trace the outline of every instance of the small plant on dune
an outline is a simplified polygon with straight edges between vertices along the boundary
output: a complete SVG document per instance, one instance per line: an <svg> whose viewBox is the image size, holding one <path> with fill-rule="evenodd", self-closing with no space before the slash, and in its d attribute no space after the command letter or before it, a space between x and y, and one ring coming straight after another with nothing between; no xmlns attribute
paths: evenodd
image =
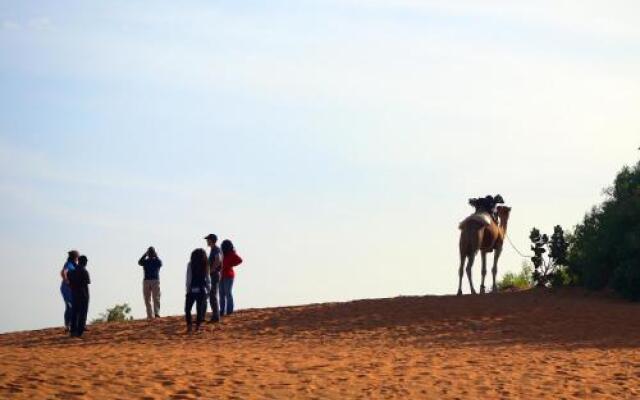
<svg viewBox="0 0 640 400"><path fill-rule="evenodd" d="M111 322L120 322L133 320L133 316L130 315L131 311L131 307L126 303L119 305L118 304L111 308L109 308L97 318L91 321L92 324L98 323Z"/></svg>
<svg viewBox="0 0 640 400"><path fill-rule="evenodd" d="M532 243L531 249L535 255L531 258L534 268L532 275L533 280L537 286L542 287L567 285L570 281L569 276L566 270L567 258L568 242L565 237L564 231L560 225L554 226L554 232L551 237L541 233L535 226L530 233L530 239Z"/></svg>
<svg viewBox="0 0 640 400"><path fill-rule="evenodd" d="M532 271L533 270L529 262L524 261L521 266L521 270L519 273L507 272L497 284L498 290L503 291L514 289L522 290L530 288L533 284Z"/></svg>

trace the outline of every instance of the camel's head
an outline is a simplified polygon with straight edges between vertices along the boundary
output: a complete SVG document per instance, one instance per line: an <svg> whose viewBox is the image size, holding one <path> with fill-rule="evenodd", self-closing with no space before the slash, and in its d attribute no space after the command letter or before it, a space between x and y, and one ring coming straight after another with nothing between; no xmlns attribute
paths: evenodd
<svg viewBox="0 0 640 400"><path fill-rule="evenodd" d="M504 223L508 220L510 215L511 207L503 206L498 206L496 210L501 222Z"/></svg>

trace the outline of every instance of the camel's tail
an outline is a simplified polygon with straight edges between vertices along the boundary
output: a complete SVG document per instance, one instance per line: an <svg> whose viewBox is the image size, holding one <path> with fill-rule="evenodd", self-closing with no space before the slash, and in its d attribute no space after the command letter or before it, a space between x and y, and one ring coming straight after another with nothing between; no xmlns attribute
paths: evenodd
<svg viewBox="0 0 640 400"><path fill-rule="evenodd" d="M461 233L460 234L459 248L461 257L469 257L477 252L480 248L483 241L484 233L484 229L487 225L480 221L468 218L460 224Z"/></svg>

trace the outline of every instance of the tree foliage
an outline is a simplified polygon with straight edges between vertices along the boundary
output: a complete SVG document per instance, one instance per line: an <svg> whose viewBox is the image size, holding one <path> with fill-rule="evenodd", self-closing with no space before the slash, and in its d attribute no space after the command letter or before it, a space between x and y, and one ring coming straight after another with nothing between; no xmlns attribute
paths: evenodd
<svg viewBox="0 0 640 400"><path fill-rule="evenodd" d="M613 185L605 191L607 198L602 204L592 209L576 227L568 257L570 271L582 285L592 289L601 289L605 287L611 287L625 297L634 300L640 300L640 161L633 167L625 167L618 174Z"/></svg>
<svg viewBox="0 0 640 400"><path fill-rule="evenodd" d="M115 305L114 307L106 309L106 312L100 314L100 316L92 321L92 323L115 322L121 322L126 321L133 320L133 316L130 315L131 311L131 307L126 303L119 305Z"/></svg>
<svg viewBox="0 0 640 400"><path fill-rule="evenodd" d="M559 286L568 283L568 276L563 268L567 263L567 259L568 243L565 237L564 231L561 226L557 225L551 237L546 234L542 234L535 226L530 233L531 249L534 254L531 258L534 268L532 275L533 280L537 286Z"/></svg>

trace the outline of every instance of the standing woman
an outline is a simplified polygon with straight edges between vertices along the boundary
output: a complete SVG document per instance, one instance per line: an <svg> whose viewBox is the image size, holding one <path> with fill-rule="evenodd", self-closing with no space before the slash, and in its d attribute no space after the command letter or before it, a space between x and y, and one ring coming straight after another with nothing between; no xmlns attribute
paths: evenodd
<svg viewBox="0 0 640 400"><path fill-rule="evenodd" d="M243 262L242 258L237 254L231 240L224 240L221 244L221 250L223 255L222 260L222 277L220 285L220 316L233 314L234 305L232 293L232 288L235 276L234 268Z"/></svg>
<svg viewBox="0 0 640 400"><path fill-rule="evenodd" d="M78 264L79 252L75 250L68 251L68 257L60 272L62 280L60 288L61 293L65 304L64 321L66 331L69 333L71 322L72 294L68 276L69 272L75 270Z"/></svg>
<svg viewBox="0 0 640 400"><path fill-rule="evenodd" d="M190 261L187 266L186 283L185 317L187 325L187 331L189 334L192 330L192 321L191 312L194 302L196 305L197 314L196 319L196 331L199 330L200 324L204 321L207 303L207 290L210 284L208 270L208 261L206 251L201 248L194 250L191 254Z"/></svg>

